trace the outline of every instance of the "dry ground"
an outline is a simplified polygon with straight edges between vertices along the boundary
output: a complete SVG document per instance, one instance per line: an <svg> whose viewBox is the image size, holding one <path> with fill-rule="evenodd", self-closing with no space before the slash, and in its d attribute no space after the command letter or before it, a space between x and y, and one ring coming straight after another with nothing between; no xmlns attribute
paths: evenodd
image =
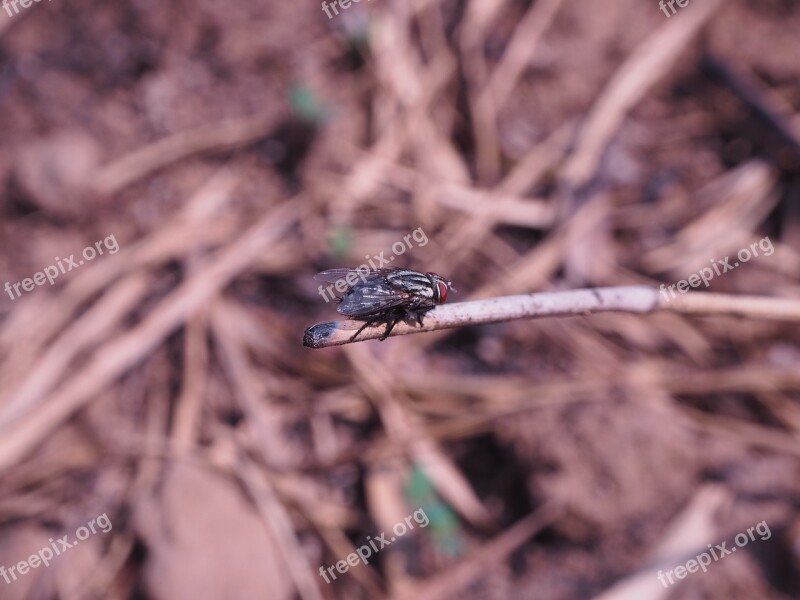
<svg viewBox="0 0 800 600"><path fill-rule="evenodd" d="M693 0L667 19L655 0L378 0L356 3L329 20L316 2L204 0L54 0L0 15L0 281L16 284L103 239L105 253L21 295L0 291L0 566L9 568L103 514L111 524L53 561L0 585L1 599L314 599L792 599L800 595L800 325L727 317L613 314L476 327L312 351L300 345L304 328L337 313L317 295L316 271L362 263L419 228L425 235L395 263L448 275L462 299L571 288L677 282L755 243L761 254L712 280L709 291L800 300L800 4L793 0ZM413 514L427 518L370 560L327 584L318 572ZM665 588L656 576L763 522L738 552Z"/></svg>

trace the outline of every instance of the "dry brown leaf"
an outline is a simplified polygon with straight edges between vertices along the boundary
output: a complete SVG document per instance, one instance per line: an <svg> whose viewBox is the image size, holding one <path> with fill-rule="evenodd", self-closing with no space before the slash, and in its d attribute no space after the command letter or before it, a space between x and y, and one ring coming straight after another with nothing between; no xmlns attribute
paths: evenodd
<svg viewBox="0 0 800 600"><path fill-rule="evenodd" d="M148 591L155 600L172 600L176 598L193 598L197 600L249 600L253 598L268 598L276 600L291 600L294 589L279 549L260 518L235 484L217 474L189 465L175 465L168 474L160 495L146 499L136 508L136 527L146 541L149 552L145 575Z"/></svg>

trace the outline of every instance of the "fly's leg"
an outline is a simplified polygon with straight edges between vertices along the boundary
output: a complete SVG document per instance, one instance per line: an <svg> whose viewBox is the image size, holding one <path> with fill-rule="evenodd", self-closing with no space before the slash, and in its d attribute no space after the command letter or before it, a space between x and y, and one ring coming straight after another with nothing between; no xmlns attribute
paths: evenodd
<svg viewBox="0 0 800 600"><path fill-rule="evenodd" d="M380 341L384 341L389 335L394 327L403 317L402 316L398 316L391 319L387 321L387 328L383 335L380 339Z"/></svg>
<svg viewBox="0 0 800 600"><path fill-rule="evenodd" d="M359 334L366 328L382 321L386 322L386 329L383 334L379 339L382 341L388 338L395 325L402 320L415 321L418 325L422 326L422 319L426 310L421 311L398 311L389 313L366 321L350 339L350 342L355 341Z"/></svg>
<svg viewBox="0 0 800 600"><path fill-rule="evenodd" d="M350 339L349 342L354 342L355 340L358 336L366 327L370 326L380 319L370 319L365 322Z"/></svg>
<svg viewBox="0 0 800 600"><path fill-rule="evenodd" d="M423 318L429 309L424 309L416 311L409 311L409 321L413 321L422 328L423 324Z"/></svg>

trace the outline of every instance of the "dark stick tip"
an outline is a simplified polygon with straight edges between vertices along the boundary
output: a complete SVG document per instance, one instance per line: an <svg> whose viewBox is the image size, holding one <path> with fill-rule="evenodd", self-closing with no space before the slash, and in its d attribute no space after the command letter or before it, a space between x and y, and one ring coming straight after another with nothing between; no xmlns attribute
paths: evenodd
<svg viewBox="0 0 800 600"><path fill-rule="evenodd" d="M332 334L335 328L333 323L320 323L307 328L303 337L303 346L311 348L320 348L321 344Z"/></svg>

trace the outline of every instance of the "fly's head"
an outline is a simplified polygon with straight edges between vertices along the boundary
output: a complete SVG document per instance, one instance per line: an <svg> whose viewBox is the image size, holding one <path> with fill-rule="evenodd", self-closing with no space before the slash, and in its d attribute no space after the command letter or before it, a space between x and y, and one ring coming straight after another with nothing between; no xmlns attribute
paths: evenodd
<svg viewBox="0 0 800 600"><path fill-rule="evenodd" d="M425 274L430 280L433 286L434 294L433 299L436 304L444 304L448 298L448 292L451 291L455 292L457 291L452 285L450 281L434 273L429 272Z"/></svg>

